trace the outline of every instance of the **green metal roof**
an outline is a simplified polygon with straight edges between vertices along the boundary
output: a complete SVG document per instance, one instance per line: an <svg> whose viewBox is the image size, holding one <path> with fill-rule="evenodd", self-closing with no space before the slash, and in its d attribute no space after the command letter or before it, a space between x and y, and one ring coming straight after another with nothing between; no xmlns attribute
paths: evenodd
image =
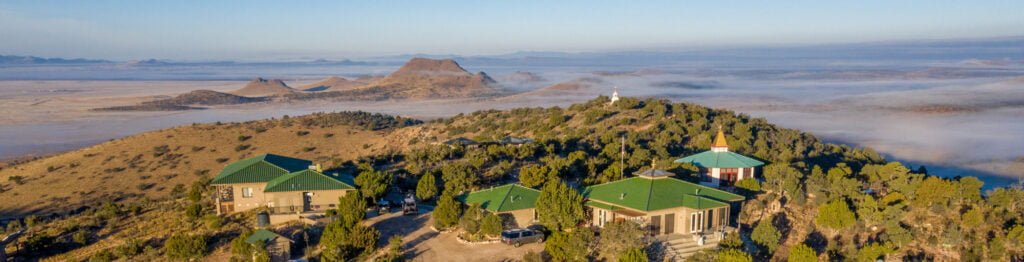
<svg viewBox="0 0 1024 262"><path fill-rule="evenodd" d="M268 182L263 192L309 191L310 190L336 190L355 189L353 180L348 174L340 175L327 175L315 170L307 169L290 173L276 178Z"/></svg>
<svg viewBox="0 0 1024 262"><path fill-rule="evenodd" d="M273 232L264 229L260 229L252 233L254 234L249 237L244 241L250 244L255 244L259 241L261 241L265 244L270 242L274 240L275 238L280 237L284 238L284 237Z"/></svg>
<svg viewBox="0 0 1024 262"><path fill-rule="evenodd" d="M584 191L584 196L589 199L598 201L608 204L643 211L651 211L684 206L695 209L702 209L729 206L724 202L744 200L744 197L714 188L700 185L669 177L655 178L632 177L612 182L588 187Z"/></svg>
<svg viewBox="0 0 1024 262"><path fill-rule="evenodd" d="M689 163L699 167L710 168L739 168L754 167L764 165L764 163L758 160L739 154L731 152L714 152L709 150L704 152L678 159L673 162L678 163Z"/></svg>
<svg viewBox="0 0 1024 262"><path fill-rule="evenodd" d="M266 182L285 174L306 169L313 162L306 160L293 158L270 154L264 154L258 156L237 161L227 166L212 180L211 184L257 183Z"/></svg>
<svg viewBox="0 0 1024 262"><path fill-rule="evenodd" d="M619 209L619 207L602 203L594 201L586 201L586 203L585 203L587 206L599 208L607 210L614 210Z"/></svg>
<svg viewBox="0 0 1024 262"><path fill-rule="evenodd" d="M535 208L536 201L541 191L516 184L508 184L502 186L476 191L459 196L458 200L466 204L478 204L481 208L493 212L503 212L526 209Z"/></svg>

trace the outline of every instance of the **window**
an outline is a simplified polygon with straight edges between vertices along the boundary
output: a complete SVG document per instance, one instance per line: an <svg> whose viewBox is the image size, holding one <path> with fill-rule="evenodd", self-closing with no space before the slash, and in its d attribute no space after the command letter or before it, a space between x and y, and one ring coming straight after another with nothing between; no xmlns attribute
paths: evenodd
<svg viewBox="0 0 1024 262"><path fill-rule="evenodd" d="M241 191L242 191L242 197L245 198L251 198L253 193L253 192L252 188L248 187L243 187Z"/></svg>

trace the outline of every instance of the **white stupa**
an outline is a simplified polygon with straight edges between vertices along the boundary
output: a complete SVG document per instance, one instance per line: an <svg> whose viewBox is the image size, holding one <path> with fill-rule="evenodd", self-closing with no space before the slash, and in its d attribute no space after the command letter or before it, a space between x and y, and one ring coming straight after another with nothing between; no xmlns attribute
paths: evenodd
<svg viewBox="0 0 1024 262"><path fill-rule="evenodd" d="M619 95L617 91L617 86L613 88L613 93L610 100L610 105L615 103L615 102L619 100Z"/></svg>

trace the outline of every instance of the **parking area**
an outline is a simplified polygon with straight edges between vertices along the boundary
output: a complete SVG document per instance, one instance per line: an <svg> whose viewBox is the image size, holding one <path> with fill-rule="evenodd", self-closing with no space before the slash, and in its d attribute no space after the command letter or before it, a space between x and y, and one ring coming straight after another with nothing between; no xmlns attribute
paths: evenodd
<svg viewBox="0 0 1024 262"><path fill-rule="evenodd" d="M401 212L390 213L369 218L367 222L371 224L381 232L381 241L380 246L386 245L389 238L394 235L401 235L403 239L403 247L406 257L414 261L511 261L520 260L528 251L539 252L543 251L543 243L526 244L519 247L515 247L499 243L481 244L465 244L458 241L455 233L439 233L432 230L431 207L427 206L421 206L421 213L417 215L402 215Z"/></svg>

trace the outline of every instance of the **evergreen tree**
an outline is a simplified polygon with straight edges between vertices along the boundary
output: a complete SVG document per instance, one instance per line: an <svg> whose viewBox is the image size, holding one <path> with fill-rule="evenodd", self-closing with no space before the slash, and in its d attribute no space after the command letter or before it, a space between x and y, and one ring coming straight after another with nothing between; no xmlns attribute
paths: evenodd
<svg viewBox="0 0 1024 262"><path fill-rule="evenodd" d="M774 252L778 248L781 237L781 233L772 224L772 216L759 221L751 234L751 239L762 246L767 248L769 252Z"/></svg>
<svg viewBox="0 0 1024 262"><path fill-rule="evenodd" d="M648 258L646 253L643 249L639 248L630 248L620 255L618 259L619 262L647 262Z"/></svg>
<svg viewBox="0 0 1024 262"><path fill-rule="evenodd" d="M461 204L455 200L451 193L446 189L439 198L437 205L433 213L434 223L435 228L442 230L449 228L457 224L462 212Z"/></svg>
<svg viewBox="0 0 1024 262"><path fill-rule="evenodd" d="M583 199L581 195L575 190L569 187L560 181L554 180L547 183L541 191L537 201L536 212L539 214L540 222L553 231L559 231L568 228L572 228L579 224L584 218Z"/></svg>
<svg viewBox="0 0 1024 262"><path fill-rule="evenodd" d="M586 229L579 229L572 232L554 231L550 237L545 242L545 250L551 258L552 261L566 262L573 261L588 261L588 255L589 251L587 246L593 237L592 232Z"/></svg>
<svg viewBox="0 0 1024 262"><path fill-rule="evenodd" d="M550 180L557 179L557 171L548 166L542 165L529 165L521 168L519 174L520 183L524 186L534 188L541 185Z"/></svg>
<svg viewBox="0 0 1024 262"><path fill-rule="evenodd" d="M365 197L369 197L375 202L386 192L388 187L392 181L392 176L384 172L376 171L372 169L362 171L355 179L356 184L359 186L359 190L363 195Z"/></svg>
<svg viewBox="0 0 1024 262"><path fill-rule="evenodd" d="M202 257L206 254L207 237L202 235L188 235L180 233L176 233L166 240L164 246L164 253L169 259L184 260L197 259Z"/></svg>
<svg viewBox="0 0 1024 262"><path fill-rule="evenodd" d="M433 198L437 195L438 189L435 179L434 175L431 173L426 173L421 176L417 184L416 193L416 197L422 200L428 200Z"/></svg>
<svg viewBox="0 0 1024 262"><path fill-rule="evenodd" d="M638 223L630 221L614 221L605 225L602 229L600 238L598 242L598 249L602 257L606 257L610 260L615 260L617 256L623 254L632 249L643 249L646 245L643 240L645 232Z"/></svg>
<svg viewBox="0 0 1024 262"><path fill-rule="evenodd" d="M853 225L856 221L855 215L849 208L845 200L836 200L820 207L819 208L815 221L818 225L837 230L845 229Z"/></svg>
<svg viewBox="0 0 1024 262"><path fill-rule="evenodd" d="M714 261L719 262L751 262L753 261L752 257L748 254L740 250L736 249L722 249L717 255Z"/></svg>
<svg viewBox="0 0 1024 262"><path fill-rule="evenodd" d="M788 262L814 262L818 261L818 257L815 251L811 248L804 244L799 244L791 249L789 255L787 259Z"/></svg>
<svg viewBox="0 0 1024 262"><path fill-rule="evenodd" d="M490 213L486 213L482 221L480 230L484 235L491 236L497 236L501 233L502 229L502 223L501 218L497 215Z"/></svg>
<svg viewBox="0 0 1024 262"><path fill-rule="evenodd" d="M346 227L350 227L364 219L366 215L366 203L360 191L352 191L339 199L338 213L340 222Z"/></svg>

